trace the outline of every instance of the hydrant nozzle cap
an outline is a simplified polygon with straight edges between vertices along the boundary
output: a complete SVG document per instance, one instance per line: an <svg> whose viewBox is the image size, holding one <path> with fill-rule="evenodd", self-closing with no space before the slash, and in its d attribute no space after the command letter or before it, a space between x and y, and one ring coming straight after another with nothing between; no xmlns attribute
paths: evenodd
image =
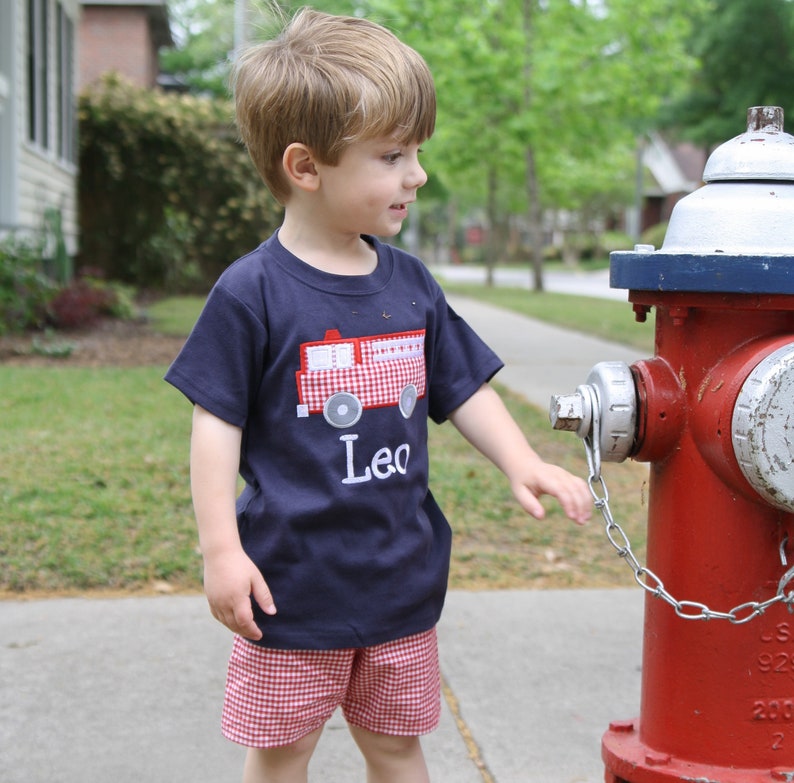
<svg viewBox="0 0 794 783"><path fill-rule="evenodd" d="M757 106L747 109L747 131L722 144L711 154L704 169L703 178L704 182L748 180L761 180L784 181L794 180L794 136L783 131L783 108L771 106Z"/></svg>

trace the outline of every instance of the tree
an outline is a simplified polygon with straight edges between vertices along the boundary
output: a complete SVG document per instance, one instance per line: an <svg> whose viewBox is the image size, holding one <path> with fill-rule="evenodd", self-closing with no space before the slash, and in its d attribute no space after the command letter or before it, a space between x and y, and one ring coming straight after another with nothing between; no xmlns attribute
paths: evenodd
<svg viewBox="0 0 794 783"><path fill-rule="evenodd" d="M235 47L246 42L268 38L279 26L283 15L288 16L304 4L281 3L276 0L167 0L172 32L177 46L160 51L160 66L163 71L178 78L193 92L223 97L228 95L228 77ZM354 0L316 0L311 6L331 13L354 14L359 6Z"/></svg>
<svg viewBox="0 0 794 783"><path fill-rule="evenodd" d="M703 0L604 0L600 2L565 0L373 0L361 3L368 15L386 23L426 57L435 75L439 94L439 130L432 149L451 191L474 193L500 211L521 209L527 215L532 239L535 289L542 290L542 213L551 206L580 210L599 202L605 189L630 198L635 138L653 122L663 100L692 67L684 49L692 9L700 6Z"/></svg>
<svg viewBox="0 0 794 783"><path fill-rule="evenodd" d="M700 61L700 68L685 90L670 106L664 116L666 123L678 129L685 137L709 149L743 131L743 121L747 107L761 105L783 106L785 112L794 110L794 96L790 88L794 80L794 4L788 0L712 0L700 18L687 42L690 53Z"/></svg>
<svg viewBox="0 0 794 783"><path fill-rule="evenodd" d="M508 216L522 213L531 229L535 288L542 289L543 213L552 207L582 214L603 212L606 204L630 201L633 185L636 138L652 124L662 104L691 71L693 63L685 51L690 25L707 0L526 0L327 0L312 4L329 12L361 14L382 23L424 55L434 74L438 88L439 115L436 135L426 147L430 171L459 206L486 205L491 227L488 259L492 265L501 256ZM195 29L194 41L220 29L204 23ZM171 0L198 13L207 11L194 0ZM233 0L211 0L216 12L225 4L230 25ZM255 9L270 8L267 0L250 0Z"/></svg>

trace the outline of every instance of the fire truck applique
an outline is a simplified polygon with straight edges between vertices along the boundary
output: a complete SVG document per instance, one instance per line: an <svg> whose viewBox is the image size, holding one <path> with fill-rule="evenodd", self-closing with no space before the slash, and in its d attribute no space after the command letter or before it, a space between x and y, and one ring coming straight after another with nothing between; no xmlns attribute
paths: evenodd
<svg viewBox="0 0 794 783"><path fill-rule="evenodd" d="M301 344L301 368L296 374L298 396L297 417L306 417L315 413L322 413L327 422L338 429L356 425L365 409L397 406L405 419L412 415L418 399L424 397L426 388L424 344L425 331L421 330L366 337L343 338L337 329L327 330L322 341Z"/></svg>

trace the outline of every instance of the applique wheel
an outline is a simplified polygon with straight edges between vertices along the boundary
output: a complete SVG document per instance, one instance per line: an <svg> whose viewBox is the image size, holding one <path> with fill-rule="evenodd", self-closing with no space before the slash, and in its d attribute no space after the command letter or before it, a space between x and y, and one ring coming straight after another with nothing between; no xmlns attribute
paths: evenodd
<svg viewBox="0 0 794 783"><path fill-rule="evenodd" d="M352 426L358 422L363 412L363 407L361 402L355 395L348 392L337 392L327 399L323 408L323 413L324 417L328 423L337 428L346 428Z"/></svg>
<svg viewBox="0 0 794 783"><path fill-rule="evenodd" d="M412 415L415 408L418 396L418 392L416 386L412 384L408 384L403 389L400 395L399 402L399 409L404 418L408 419Z"/></svg>

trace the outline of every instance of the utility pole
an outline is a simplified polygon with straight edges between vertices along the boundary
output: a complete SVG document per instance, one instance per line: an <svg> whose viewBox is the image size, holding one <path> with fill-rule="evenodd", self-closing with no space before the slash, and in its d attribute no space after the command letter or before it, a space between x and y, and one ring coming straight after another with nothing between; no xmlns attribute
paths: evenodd
<svg viewBox="0 0 794 783"><path fill-rule="evenodd" d="M235 0L234 11L235 15L234 20L234 58L248 44L248 0Z"/></svg>

